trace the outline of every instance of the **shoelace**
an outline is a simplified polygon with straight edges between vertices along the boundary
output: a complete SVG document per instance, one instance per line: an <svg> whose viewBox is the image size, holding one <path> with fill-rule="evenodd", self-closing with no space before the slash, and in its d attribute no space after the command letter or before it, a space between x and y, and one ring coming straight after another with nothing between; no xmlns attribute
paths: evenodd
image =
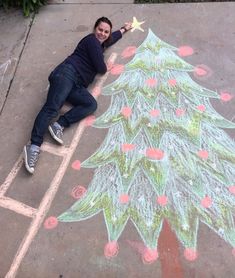
<svg viewBox="0 0 235 278"><path fill-rule="evenodd" d="M63 135L63 128L57 128L56 131L56 135L60 137L64 136Z"/></svg>
<svg viewBox="0 0 235 278"><path fill-rule="evenodd" d="M34 150L31 154L29 162L30 167L36 166L35 165L37 161L39 156L39 152L35 151Z"/></svg>

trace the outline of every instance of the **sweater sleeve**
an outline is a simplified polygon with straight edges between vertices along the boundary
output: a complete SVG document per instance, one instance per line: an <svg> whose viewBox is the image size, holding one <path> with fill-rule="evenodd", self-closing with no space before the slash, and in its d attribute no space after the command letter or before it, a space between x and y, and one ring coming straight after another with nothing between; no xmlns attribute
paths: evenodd
<svg viewBox="0 0 235 278"><path fill-rule="evenodd" d="M93 36L91 36L87 44L87 48L89 56L95 69L98 73L102 74L106 73L107 69L105 62L104 63L103 49L101 45L97 39Z"/></svg>

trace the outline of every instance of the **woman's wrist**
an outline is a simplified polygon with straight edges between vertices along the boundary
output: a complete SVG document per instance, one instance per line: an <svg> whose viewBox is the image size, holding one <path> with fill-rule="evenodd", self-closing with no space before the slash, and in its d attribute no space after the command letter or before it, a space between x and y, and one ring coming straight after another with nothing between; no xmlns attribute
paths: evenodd
<svg viewBox="0 0 235 278"><path fill-rule="evenodd" d="M123 34L127 32L128 31L125 26L122 26L120 29L121 33Z"/></svg>
<svg viewBox="0 0 235 278"><path fill-rule="evenodd" d="M129 31L132 27L132 23L131 22L127 22L124 24L125 25L120 28L120 32L123 34Z"/></svg>

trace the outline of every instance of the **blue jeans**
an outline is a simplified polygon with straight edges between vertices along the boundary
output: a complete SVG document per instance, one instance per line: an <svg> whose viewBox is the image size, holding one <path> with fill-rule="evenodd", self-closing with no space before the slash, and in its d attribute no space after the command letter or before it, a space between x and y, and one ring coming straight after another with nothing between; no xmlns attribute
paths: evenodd
<svg viewBox="0 0 235 278"><path fill-rule="evenodd" d="M94 98L83 85L82 79L78 73L72 65L68 63L63 62L54 69L50 75L48 79L50 83L49 89L46 102L37 116L34 123L33 129L31 135L31 143L36 145L40 147L43 141L43 137L52 119L58 116L59 111L65 102L66 100L73 105L73 108L64 114L60 116L57 122L63 127L67 127L71 124L79 121L91 114L97 109L97 103Z"/></svg>

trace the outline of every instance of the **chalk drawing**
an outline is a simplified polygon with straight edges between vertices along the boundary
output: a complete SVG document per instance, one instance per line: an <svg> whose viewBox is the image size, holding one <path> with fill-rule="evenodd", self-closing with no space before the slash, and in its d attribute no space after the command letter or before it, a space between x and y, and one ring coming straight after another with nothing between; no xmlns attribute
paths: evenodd
<svg viewBox="0 0 235 278"><path fill-rule="evenodd" d="M71 194L72 197L76 199L80 199L86 192L87 191L85 187L81 185L77 185L79 186L75 186L72 191Z"/></svg>
<svg viewBox="0 0 235 278"><path fill-rule="evenodd" d="M0 81L1 79L0 83L2 83L4 79L4 77L9 65L11 65L11 61L9 58L6 62L0 65Z"/></svg>
<svg viewBox="0 0 235 278"><path fill-rule="evenodd" d="M56 217L51 216L49 217L48 217L44 223L44 228L47 229L53 229L58 225L58 221Z"/></svg>
<svg viewBox="0 0 235 278"><path fill-rule="evenodd" d="M144 32L144 29L140 26L146 21L142 21L140 22L135 18L137 17L133 17L132 27L131 32L136 31L134 30L139 30L143 32Z"/></svg>
<svg viewBox="0 0 235 278"><path fill-rule="evenodd" d="M158 240L165 218L185 249L184 255L187 260L192 261L198 259L197 244L198 231L200 223L205 224L231 246L235 247L234 209L235 205L235 142L225 133L224 128L235 128L235 124L218 114L210 103L210 99L221 99L220 95L216 92L205 88L196 83L191 77L210 74L209 68L205 66L193 66L187 63L177 55L185 56L193 54L193 49L188 46L184 46L179 49L160 40L150 29L147 36L138 48L131 46L123 52L122 58L134 56L127 64L118 67L118 78L103 89L102 94L111 96L111 104L105 113L95 120L93 127L109 129L107 135L99 149L91 156L84 161L79 163L79 167L95 168L94 176L85 193L73 206L59 216L58 220L62 222L72 222L85 220L94 216L99 213L103 213L107 229L108 241L104 249L104 255L109 258L116 255L119 249L118 241L129 219L134 224L145 246L143 257L144 263L153 263L158 257Z"/></svg>
<svg viewBox="0 0 235 278"><path fill-rule="evenodd" d="M8 59L5 63L1 64L0 65L0 84L2 84L4 80L4 78L9 66L11 65L13 61L17 61L17 58L11 58L13 59Z"/></svg>
<svg viewBox="0 0 235 278"><path fill-rule="evenodd" d="M177 52L179 56L183 57L192 55L194 52L193 48L192 48L189 46L184 45L184 46L179 47Z"/></svg>
<svg viewBox="0 0 235 278"><path fill-rule="evenodd" d="M197 65L194 70L194 77L199 80L205 80L209 78L212 74L213 73L212 71L207 65L201 64L202 65Z"/></svg>
<svg viewBox="0 0 235 278"><path fill-rule="evenodd" d="M234 96L232 94L227 91L221 91L220 95L220 99L224 102L227 102L232 100Z"/></svg>

